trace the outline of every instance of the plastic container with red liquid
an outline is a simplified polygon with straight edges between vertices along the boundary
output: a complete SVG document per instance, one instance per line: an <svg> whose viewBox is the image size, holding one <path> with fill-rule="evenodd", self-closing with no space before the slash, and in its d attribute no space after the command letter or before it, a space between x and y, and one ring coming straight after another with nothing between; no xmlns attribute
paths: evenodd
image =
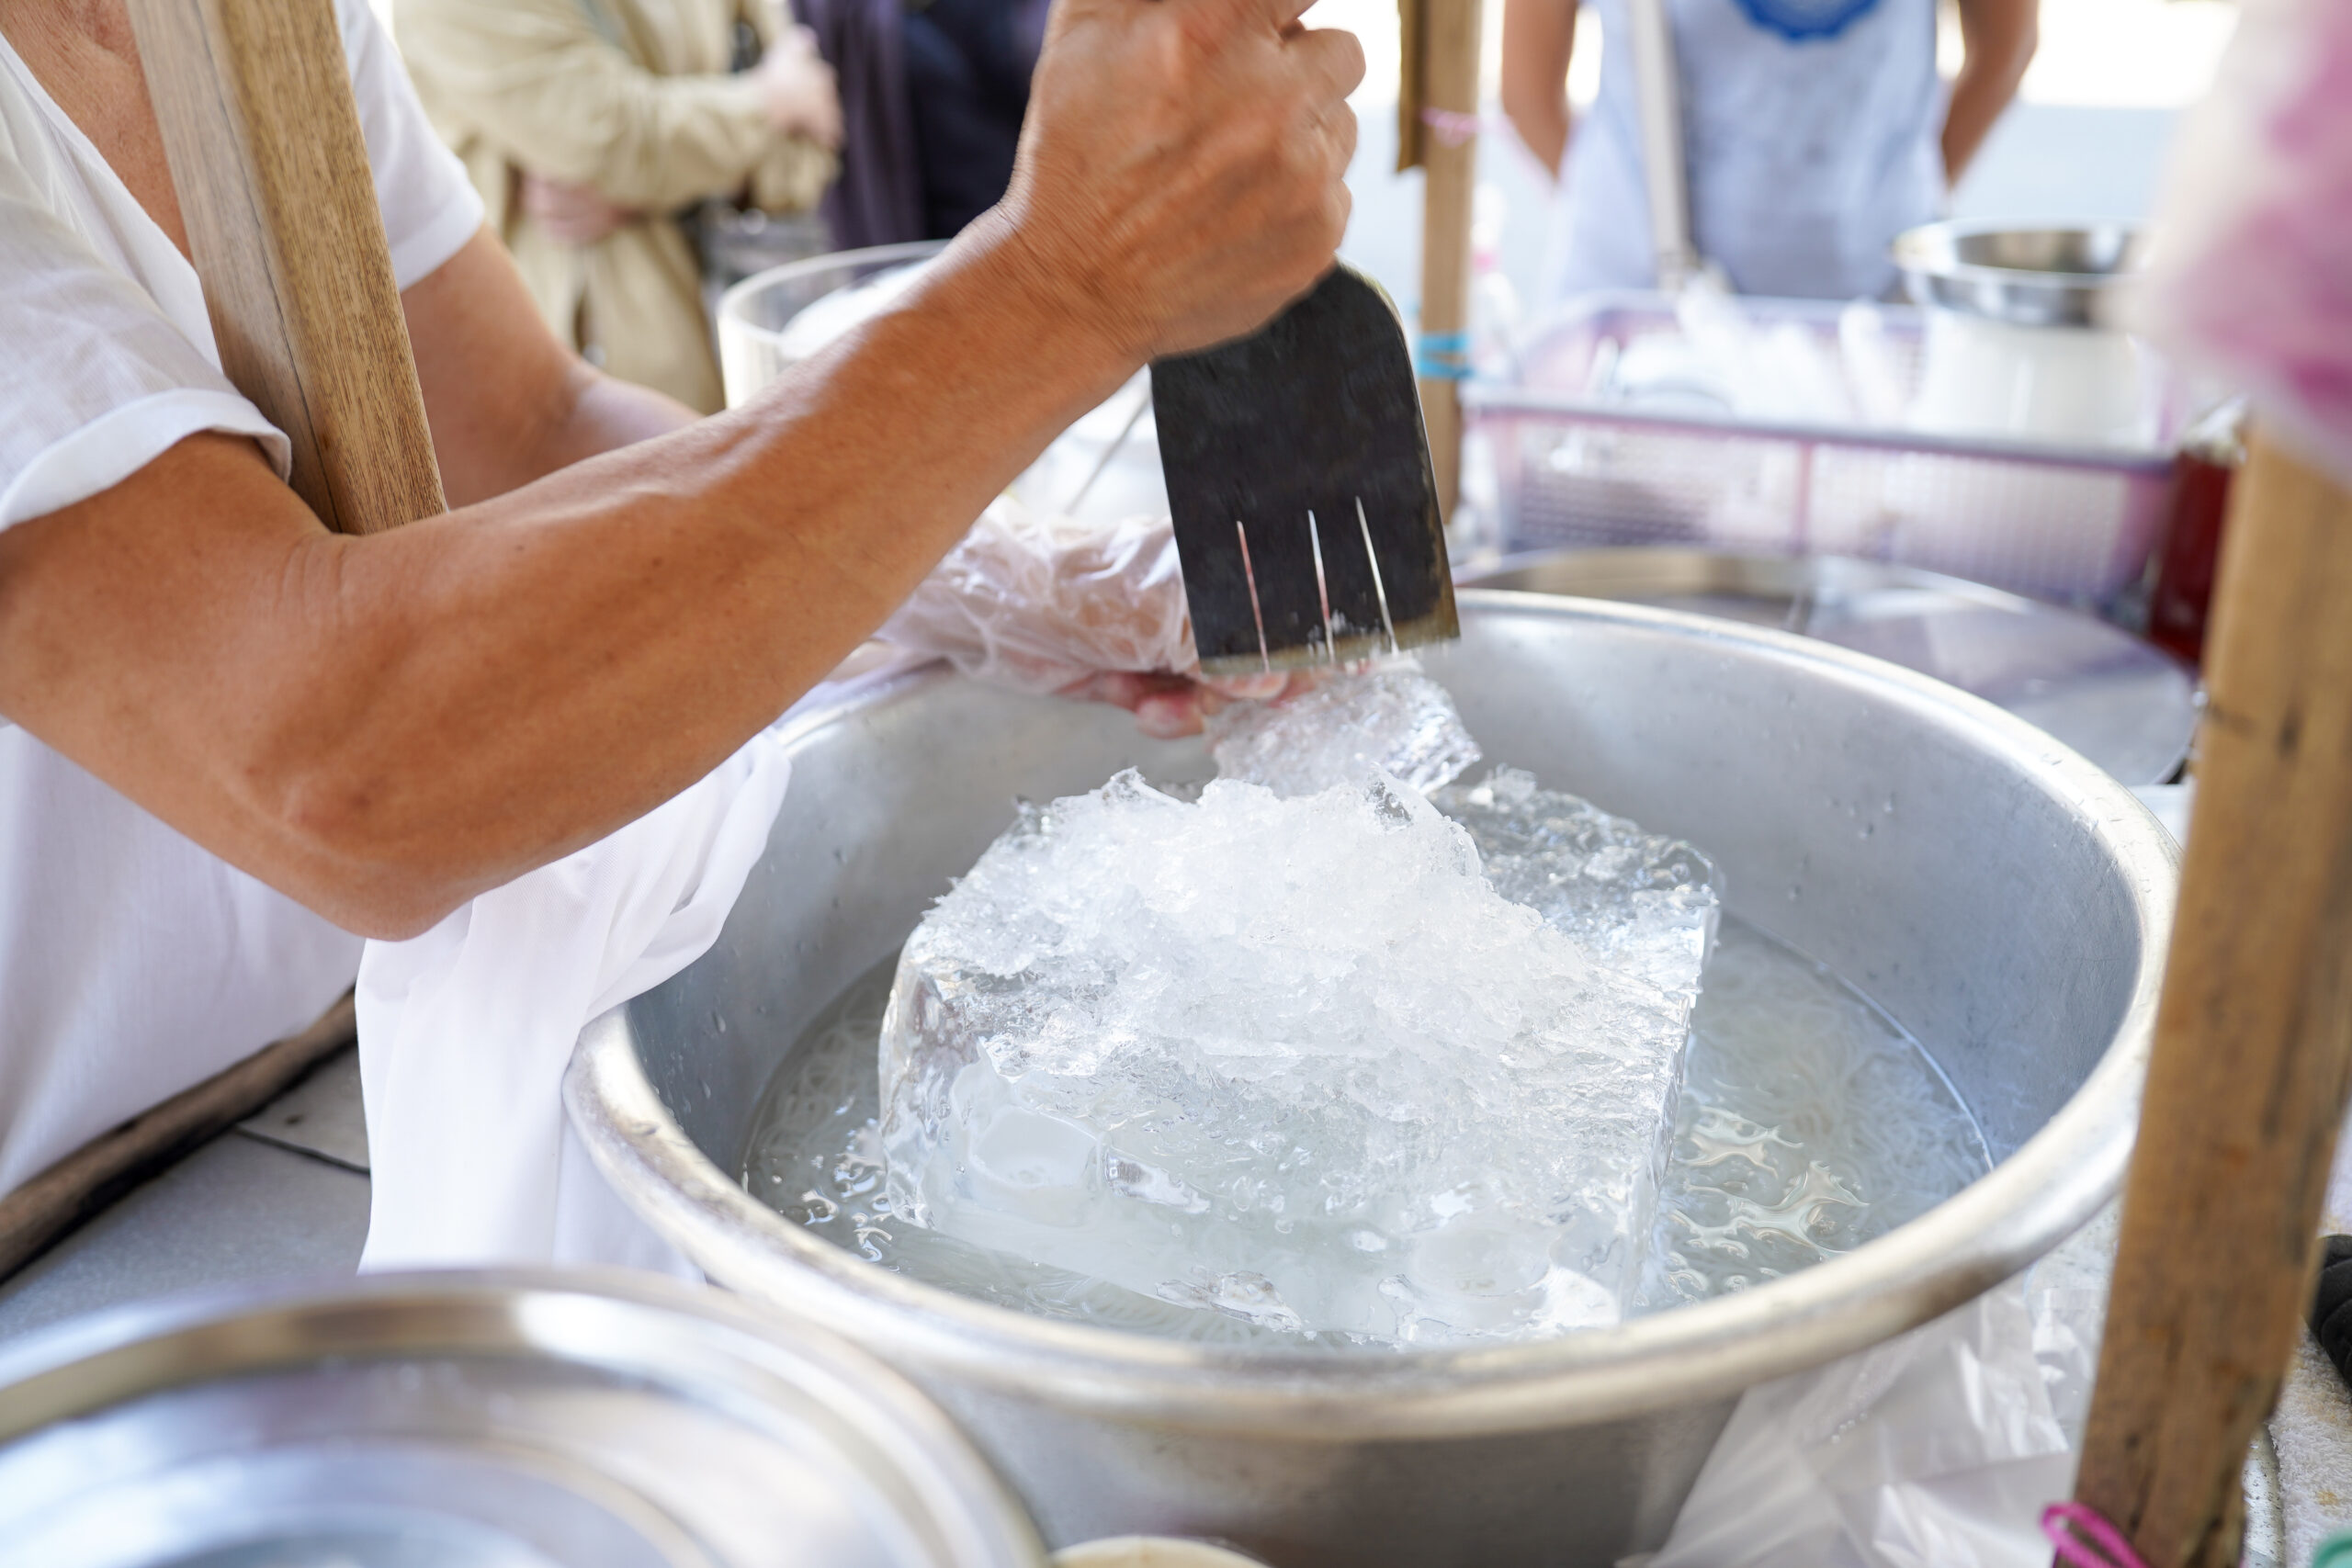
<svg viewBox="0 0 2352 1568"><path fill-rule="evenodd" d="M2231 487L2236 471L2245 463L2245 400L2234 398L2199 419L2181 436L2176 458L2174 502L2148 608L2146 637L2158 647L2193 664L2200 663Z"/></svg>

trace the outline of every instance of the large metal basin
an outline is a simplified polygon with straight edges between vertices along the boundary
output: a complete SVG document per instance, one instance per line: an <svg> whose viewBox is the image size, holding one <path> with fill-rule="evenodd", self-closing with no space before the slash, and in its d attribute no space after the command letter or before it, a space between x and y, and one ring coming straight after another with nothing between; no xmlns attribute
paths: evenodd
<svg viewBox="0 0 2352 1568"><path fill-rule="evenodd" d="M794 723L795 777L771 845L715 950L673 981L585 1031L566 1085L571 1115L606 1176L719 1283L838 1332L912 1377L967 1426L1058 1543L1133 1529L1227 1537L1283 1568L1603 1563L1659 1542L1741 1389L1892 1337L2005 1280L2086 1220L2116 1189L2128 1154L2176 879L2172 843L2128 792L2043 734L1984 703L1890 665L1775 632L1631 606L1472 591L1462 595L1464 640L1427 656L1493 757L1709 848L1724 870L1730 909L1834 966L1927 1041L1973 1108L2002 1165L1956 1199L1849 1256L1766 1287L1611 1329L1504 1349L1336 1357L1190 1347L1046 1321L969 1302L882 1271L775 1216L734 1182L759 1092L804 1023L849 980L892 952L928 905L1011 818L1011 799L1083 790L1130 762L1165 778L1205 771L1198 745L1144 742L1121 713L982 691L933 669Z"/></svg>

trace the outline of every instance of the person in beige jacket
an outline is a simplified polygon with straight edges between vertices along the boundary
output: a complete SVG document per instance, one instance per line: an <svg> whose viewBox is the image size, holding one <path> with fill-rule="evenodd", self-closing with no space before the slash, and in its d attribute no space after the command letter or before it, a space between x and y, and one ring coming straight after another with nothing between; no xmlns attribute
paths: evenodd
<svg viewBox="0 0 2352 1568"><path fill-rule="evenodd" d="M831 74L805 29L788 25L770 0L393 0L395 38L432 122L461 158L539 307L560 336L612 375L662 390L700 412L716 412L724 402L700 287L700 264L682 217L706 197L732 197L773 213L810 209L835 172L841 118ZM729 74L739 24L749 25L764 49L752 70Z"/></svg>

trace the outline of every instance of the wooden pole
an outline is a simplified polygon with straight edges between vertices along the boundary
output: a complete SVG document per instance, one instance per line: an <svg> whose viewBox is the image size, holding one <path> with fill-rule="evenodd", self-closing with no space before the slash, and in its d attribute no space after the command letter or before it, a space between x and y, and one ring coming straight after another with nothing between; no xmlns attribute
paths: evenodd
<svg viewBox="0 0 2352 1568"><path fill-rule="evenodd" d="M1419 48L1406 50L1407 60L1419 62L1419 88L1403 94L1405 104L1436 111L1448 129L1435 135L1413 114L1424 186L1419 322L1424 367L1465 365L1471 284L1471 231L1476 179L1476 117L1479 109L1481 0L1419 0L1404 14L1419 23ZM1441 508L1450 521L1459 490L1462 436L1458 378L1424 375L1419 383ZM1400 148L1413 149L1413 140L1400 134Z"/></svg>
<svg viewBox="0 0 2352 1568"><path fill-rule="evenodd" d="M370 533L444 511L445 502L332 0L130 0L129 9L225 373L293 443L291 486L327 525L345 533Z"/></svg>
<svg viewBox="0 0 2352 1568"><path fill-rule="evenodd" d="M2238 483L2219 582L2193 815L2141 1128L2126 1190L2120 1242L2076 1495L2123 1529L2153 1568L2218 1568L2238 1562L2244 1457L2273 1403L2312 1287L2317 1226L2352 1065L2352 494L2258 439Z"/></svg>
<svg viewBox="0 0 2352 1568"><path fill-rule="evenodd" d="M129 0L129 10L223 370L291 442L291 487L326 525L346 533L374 533L447 509L332 0ZM0 1278L16 1269L134 1182L257 1110L356 1035L348 996L303 1033L276 1043L102 1136L0 1200Z"/></svg>

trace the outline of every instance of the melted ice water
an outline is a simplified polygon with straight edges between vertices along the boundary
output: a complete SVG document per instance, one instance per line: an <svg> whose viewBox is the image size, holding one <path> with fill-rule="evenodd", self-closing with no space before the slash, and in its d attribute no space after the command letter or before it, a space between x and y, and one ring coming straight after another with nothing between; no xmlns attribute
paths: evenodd
<svg viewBox="0 0 2352 1568"><path fill-rule="evenodd" d="M1702 976L1669 1166L1637 1305L1653 1312L1759 1283L1840 1254L1925 1212L1990 1168L1982 1134L1926 1050L1867 999L1818 964L1728 916ZM967 1296L1042 1315L1198 1341L1350 1344L1349 1336L1283 1333L1220 1311L1156 1299L899 1223L889 1213L877 1122L876 1045L897 963L895 955L859 978L821 1012L786 1055L755 1116L742 1178L748 1190L788 1218L886 1268Z"/></svg>

